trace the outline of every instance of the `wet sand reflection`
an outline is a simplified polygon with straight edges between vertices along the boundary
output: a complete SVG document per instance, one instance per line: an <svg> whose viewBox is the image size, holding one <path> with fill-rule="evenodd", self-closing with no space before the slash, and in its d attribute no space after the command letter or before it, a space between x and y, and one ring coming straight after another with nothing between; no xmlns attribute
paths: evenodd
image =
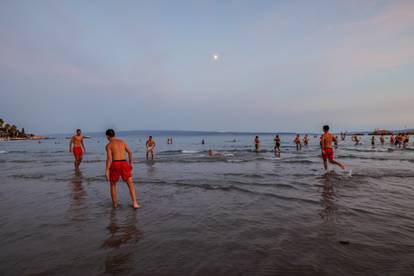
<svg viewBox="0 0 414 276"><path fill-rule="evenodd" d="M142 232L137 228L138 221L137 217L138 213L134 210L129 210L125 219L121 222L119 222L121 213L114 211L116 210L111 210L109 223L107 227L107 237L103 243L102 248L110 249L105 259L105 263L104 264L106 273L118 273L131 271L133 268L132 264L133 256L137 249L136 245L142 237Z"/></svg>
<svg viewBox="0 0 414 276"><path fill-rule="evenodd" d="M82 173L79 171L77 171L74 176L71 180L71 200L69 209L69 213L72 221L81 221L85 220L87 215L86 213L87 207L84 205L86 205L86 201L87 193L83 186L82 181Z"/></svg>
<svg viewBox="0 0 414 276"><path fill-rule="evenodd" d="M335 220L336 220L336 212L337 208L335 204L336 196L333 183L332 180L331 175L328 174L323 177L322 182L323 187L321 195L321 200L323 209L319 213L322 219L326 221Z"/></svg>

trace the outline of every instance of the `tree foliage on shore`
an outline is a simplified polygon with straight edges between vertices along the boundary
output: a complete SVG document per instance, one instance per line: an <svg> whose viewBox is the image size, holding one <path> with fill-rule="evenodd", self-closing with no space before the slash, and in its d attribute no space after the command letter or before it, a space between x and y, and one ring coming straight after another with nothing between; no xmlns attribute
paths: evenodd
<svg viewBox="0 0 414 276"><path fill-rule="evenodd" d="M10 138L23 137L21 138L28 137L28 136L29 135L25 134L24 128L20 129L15 125L14 124L10 124L6 122L2 119L0 117L0 137Z"/></svg>

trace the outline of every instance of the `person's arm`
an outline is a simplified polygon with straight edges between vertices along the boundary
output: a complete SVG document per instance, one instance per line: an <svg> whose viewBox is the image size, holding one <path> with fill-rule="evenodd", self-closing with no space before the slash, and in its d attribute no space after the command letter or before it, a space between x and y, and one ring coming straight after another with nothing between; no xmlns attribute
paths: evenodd
<svg viewBox="0 0 414 276"><path fill-rule="evenodd" d="M84 140L82 137L81 141L81 145L82 145L83 152L87 152L86 151L84 144Z"/></svg>
<svg viewBox="0 0 414 276"><path fill-rule="evenodd" d="M72 152L73 136L70 140L69 147L69 152Z"/></svg>
<svg viewBox="0 0 414 276"><path fill-rule="evenodd" d="M127 144L125 144L125 148L128 155L129 163L132 169L133 166L132 157L132 151Z"/></svg>
<svg viewBox="0 0 414 276"><path fill-rule="evenodd" d="M325 135L323 135L321 141L321 145L322 153L325 154L325 147L326 143L325 139L326 139Z"/></svg>
<svg viewBox="0 0 414 276"><path fill-rule="evenodd" d="M106 173L105 171L106 178L109 182L110 179L110 168L112 161L112 154L111 149L109 145L109 143L106 147L107 154L106 167Z"/></svg>

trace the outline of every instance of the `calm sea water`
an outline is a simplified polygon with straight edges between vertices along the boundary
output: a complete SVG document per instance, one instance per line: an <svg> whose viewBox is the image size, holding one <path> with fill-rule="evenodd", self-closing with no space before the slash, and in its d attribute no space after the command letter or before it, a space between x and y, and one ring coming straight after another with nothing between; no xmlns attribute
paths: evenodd
<svg viewBox="0 0 414 276"><path fill-rule="evenodd" d="M134 178L141 209L133 211L126 185L120 182L117 187L120 209L112 210L108 184L104 176L106 138L98 134L85 141L87 151L79 175L74 174L72 157L68 152L68 141L63 137L42 141L13 141L0 143L0 243L0 275L7 275L285 275L414 275L414 152L412 143L406 151L388 145L372 148L367 136L363 138L364 144L355 147L348 136L335 152L336 157L347 165L348 171L342 172L336 168L326 175L323 170L318 138L312 138L309 146L297 152L292 143L294 136L282 135L282 153L277 157L273 152L273 135L261 135L263 152L253 153L253 135L174 133L174 145L166 145L166 132L152 133L158 145L154 162L146 162L144 148L147 132L120 133L134 151ZM222 157L207 157L208 148L223 153ZM201 145L201 139L206 139L206 145Z"/></svg>

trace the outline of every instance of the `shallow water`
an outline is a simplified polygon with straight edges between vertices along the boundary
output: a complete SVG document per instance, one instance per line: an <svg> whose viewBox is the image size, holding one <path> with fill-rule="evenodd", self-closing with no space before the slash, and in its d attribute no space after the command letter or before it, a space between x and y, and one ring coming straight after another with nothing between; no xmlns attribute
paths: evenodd
<svg viewBox="0 0 414 276"><path fill-rule="evenodd" d="M127 187L122 182L117 185L120 209L112 210L108 184L104 176L105 157L104 153L105 139L100 135L86 141L86 152L79 176L74 173L72 156L68 152L68 141L62 137L39 144L35 141L13 141L0 143L0 212L2 220L0 227L0 275L96 275L109 274L142 275L278 275L282 274L323 275L411 275L414 270L414 152L412 143L405 151L389 145L372 148L366 136L363 145L354 146L348 137L335 152L336 157L348 166L347 173L335 168L325 176L322 166L318 138L312 138L309 146L297 152L292 144L293 136L282 136L282 151L279 157L272 152L273 136L261 135L264 150L258 154L252 151L253 135L174 133L174 145L166 145L166 133L156 133L157 150L154 162L146 162L144 156L145 135L139 132L120 133L134 150L134 178L139 200L143 208L136 211L132 209ZM222 157L207 157L208 148L222 152ZM206 139L206 145L201 145L201 139Z"/></svg>

